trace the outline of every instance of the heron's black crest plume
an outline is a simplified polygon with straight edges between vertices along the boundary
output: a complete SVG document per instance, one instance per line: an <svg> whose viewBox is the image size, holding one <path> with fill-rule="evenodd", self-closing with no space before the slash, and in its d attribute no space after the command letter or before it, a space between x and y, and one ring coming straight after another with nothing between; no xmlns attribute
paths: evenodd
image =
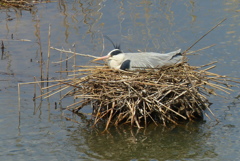
<svg viewBox="0 0 240 161"><path fill-rule="evenodd" d="M111 42L113 46L115 49L119 49L120 51L120 44L114 44L114 43L106 34L104 37Z"/></svg>

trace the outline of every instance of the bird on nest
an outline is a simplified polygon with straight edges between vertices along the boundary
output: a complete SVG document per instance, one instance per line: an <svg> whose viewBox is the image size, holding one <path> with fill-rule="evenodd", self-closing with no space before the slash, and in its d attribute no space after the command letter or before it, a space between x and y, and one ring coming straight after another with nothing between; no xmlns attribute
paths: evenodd
<svg viewBox="0 0 240 161"><path fill-rule="evenodd" d="M132 53L131 52L127 53L123 52L120 48L120 45L114 44L112 40L109 37L105 36L113 45L114 49L112 50L105 56L94 59L93 61L104 60L108 60L108 65L110 68L124 70L132 70L143 69L156 68L160 68L164 66L169 66L183 62L183 56L181 52L181 49L167 53L148 52L144 52Z"/></svg>

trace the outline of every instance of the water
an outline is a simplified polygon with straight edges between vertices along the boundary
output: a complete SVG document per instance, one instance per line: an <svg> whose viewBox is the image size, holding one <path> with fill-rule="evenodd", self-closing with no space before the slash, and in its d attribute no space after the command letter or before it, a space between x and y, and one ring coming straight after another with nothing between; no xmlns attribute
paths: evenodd
<svg viewBox="0 0 240 161"><path fill-rule="evenodd" d="M202 51L197 55L189 56L189 64L194 65L201 65L217 60L218 64L212 71L216 73L233 77L240 77L238 57L240 37L239 25L240 25L238 1L234 0L205 1L183 0L175 1L171 0L165 1L148 0L144 1L105 1L101 0L91 1L62 1L47 3L42 3L35 6L31 12L22 10L1 8L0 21L0 38L3 42L5 48L1 55L0 64L0 107L1 111L0 118L0 137L1 141L0 152L0 160L134 160L239 160L240 139L239 104L239 87L232 87L235 91L228 95L221 92L227 99L211 96L210 100L214 104L210 107L221 123L216 124L216 120L205 118L204 123L190 123L185 126L167 129L160 127L150 127L145 130L130 129L129 127L112 128L108 134L102 134L88 127L86 117L77 118L82 124L77 124L66 120L62 115L59 104L55 110L55 104L58 100L59 94L47 100L33 102L34 85L21 85L21 113L18 112L18 96L17 89L18 83L33 82L35 76L39 81L41 73L40 69L41 53L43 53L44 65L44 75L46 75L45 69L47 56L49 23L51 26L51 46L58 48L70 49L74 50L73 43L77 52L99 56L107 53L112 47L110 43L101 39L104 34L112 38L114 42L119 43L124 51L151 51L168 52L179 48L186 49L213 26L226 17L227 20L191 49L196 50L213 44L217 46ZM54 71L59 71L60 64L50 64L50 77L57 79L61 76ZM51 62L59 61L61 53L51 49ZM76 64L87 65L91 59L78 56ZM62 108L72 102L71 97L62 101ZM18 41L24 38L31 41ZM72 117L70 112L65 115ZM85 112L91 112L88 108ZM67 57L63 55L63 60Z"/></svg>

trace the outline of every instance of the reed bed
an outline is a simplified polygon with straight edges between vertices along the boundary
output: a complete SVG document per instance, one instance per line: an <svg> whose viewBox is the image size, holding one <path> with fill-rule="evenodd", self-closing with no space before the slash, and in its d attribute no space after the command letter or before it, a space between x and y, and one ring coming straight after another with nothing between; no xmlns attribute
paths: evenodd
<svg viewBox="0 0 240 161"><path fill-rule="evenodd" d="M232 91L228 83L230 80L226 76L222 76L211 72L209 70L215 67L214 62L198 67L184 63L168 67L164 67L159 69L154 69L138 70L133 72L129 71L122 71L109 69L107 66L82 66L77 70L72 71L73 74L70 79L55 81L59 83L44 88L43 90L48 90L48 92L38 97L49 97L63 90L68 90L63 97L71 96L79 100L67 107L67 109L75 113L79 113L82 108L92 106L92 118L94 122L94 125L103 124L107 130L110 125L128 124L141 128L153 123L157 125L162 124L166 126L170 124L180 124L187 121L203 120L204 115L210 118L215 117L210 108L211 103L207 99L207 95L218 95L216 90L227 93ZM54 88L53 91L49 89Z"/></svg>
<svg viewBox="0 0 240 161"><path fill-rule="evenodd" d="M12 8L12 7L26 10L30 10L33 6L33 5L26 1L20 0L3 0L0 2L0 6L6 8Z"/></svg>
<svg viewBox="0 0 240 161"><path fill-rule="evenodd" d="M1 0L0 3L0 8L15 8L24 10L28 10L31 11L35 4L41 3L45 3L43 2L38 0L32 1L34 0L30 1L32 0Z"/></svg>

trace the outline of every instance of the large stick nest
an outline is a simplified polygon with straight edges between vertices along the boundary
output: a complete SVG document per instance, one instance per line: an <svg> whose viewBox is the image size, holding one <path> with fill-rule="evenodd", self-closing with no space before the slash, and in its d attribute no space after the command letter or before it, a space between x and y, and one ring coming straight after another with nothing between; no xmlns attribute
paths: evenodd
<svg viewBox="0 0 240 161"><path fill-rule="evenodd" d="M79 70L74 71L74 78L59 81L60 83L53 86L61 85L61 87L51 91L55 93L69 87L74 87L64 96L73 96L76 98L81 98L80 101L66 107L73 112L80 112L79 110L89 104L92 104L92 113L94 124L103 123L107 129L109 125L130 124L139 128L147 125L151 123L159 124L160 123L164 124L165 126L170 123L178 124L184 121L190 121L202 119L204 114L208 116L204 110L208 110L213 115L209 108L210 104L206 96L210 94L218 95L215 92L216 89L227 93L232 90L228 88L226 77L207 71L215 67L212 63L199 67L190 66L186 63L182 63L174 66L151 70L144 70L131 72L127 71L112 70L105 66L101 67L94 67L86 66Z"/></svg>

